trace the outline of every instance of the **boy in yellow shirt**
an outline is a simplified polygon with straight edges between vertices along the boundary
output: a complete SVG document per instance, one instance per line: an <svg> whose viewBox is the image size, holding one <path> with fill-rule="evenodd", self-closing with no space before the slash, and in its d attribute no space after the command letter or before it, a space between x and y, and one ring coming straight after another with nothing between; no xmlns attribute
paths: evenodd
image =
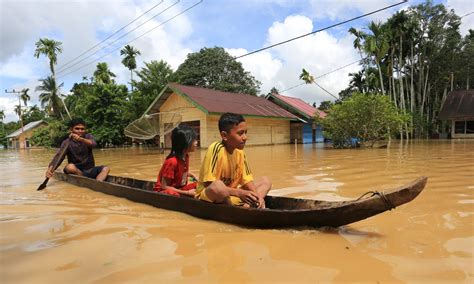
<svg viewBox="0 0 474 284"><path fill-rule="evenodd" d="M195 197L201 200L214 203L224 203L236 206L265 208L264 198L272 186L268 178L263 177L255 181L251 172L243 149L247 139L247 129L245 120L241 114L225 113L219 118L219 129L222 141L212 143L209 147L202 163L200 171L199 182Z"/></svg>

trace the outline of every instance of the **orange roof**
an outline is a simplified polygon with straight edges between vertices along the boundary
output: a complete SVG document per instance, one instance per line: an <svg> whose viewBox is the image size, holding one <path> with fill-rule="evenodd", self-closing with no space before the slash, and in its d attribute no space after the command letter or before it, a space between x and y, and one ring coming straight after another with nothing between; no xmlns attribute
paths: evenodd
<svg viewBox="0 0 474 284"><path fill-rule="evenodd" d="M318 112L320 117L323 118L327 115L326 113L310 105L302 100L298 98L286 96L278 94L272 94L268 97L272 98L272 97L277 99L277 101L273 100L276 103L283 107L289 106L291 107L302 114L307 118L311 118L314 117L315 113Z"/></svg>

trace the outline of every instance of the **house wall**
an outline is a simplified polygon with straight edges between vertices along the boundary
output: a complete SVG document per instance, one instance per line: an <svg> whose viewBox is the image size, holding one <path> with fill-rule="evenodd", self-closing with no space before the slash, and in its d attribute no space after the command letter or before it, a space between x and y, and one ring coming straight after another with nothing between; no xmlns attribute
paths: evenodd
<svg viewBox="0 0 474 284"><path fill-rule="evenodd" d="M172 93L160 108L160 112L179 112L182 116L182 122L195 121L200 121L200 147L207 148L211 143L221 140L220 134L218 130L218 122L220 115L216 114L207 114L202 110L195 106L189 101L178 94ZM290 142L290 121L282 119L251 117L244 116L248 127L248 136L247 145L259 145L284 144ZM160 142L163 142L165 147L170 147L169 142L165 143L165 137L160 137Z"/></svg>
<svg viewBox="0 0 474 284"><path fill-rule="evenodd" d="M247 145L260 145L283 144L290 143L290 123L288 120L271 118L249 117L244 116L248 130L248 136ZM218 122L220 115L209 115L207 118L207 137L208 137L206 146L201 145L203 148L209 146L212 142L221 140L221 138L218 129Z"/></svg>
<svg viewBox="0 0 474 284"><path fill-rule="evenodd" d="M18 137L12 138L8 138L8 147L15 149L26 149L31 147L31 145L29 141L34 131L37 129L45 126L46 125L42 124L36 127L37 128L27 130L17 136Z"/></svg>
<svg viewBox="0 0 474 284"><path fill-rule="evenodd" d="M200 121L200 140L201 147L205 147L204 146L207 140L206 125L206 115L203 111L196 107L189 101L176 93L172 93L169 97L163 104L160 108L160 112L176 112L182 115L182 122L195 121ZM160 142L162 142L167 149L171 147L169 139L165 139L165 137L160 137Z"/></svg>

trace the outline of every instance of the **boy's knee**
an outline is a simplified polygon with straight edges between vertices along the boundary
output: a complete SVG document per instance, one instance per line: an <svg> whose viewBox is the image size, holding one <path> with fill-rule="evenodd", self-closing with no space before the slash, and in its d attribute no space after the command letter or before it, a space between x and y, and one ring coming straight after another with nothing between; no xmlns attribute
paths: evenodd
<svg viewBox="0 0 474 284"><path fill-rule="evenodd" d="M77 168L74 164L67 164L65 168L64 167L64 172L68 174L77 174L78 169Z"/></svg>
<svg viewBox="0 0 474 284"><path fill-rule="evenodd" d="M216 180L211 183L206 189L206 195L207 195L215 200L219 202L226 198L230 195L225 185L222 181L218 180Z"/></svg>
<svg viewBox="0 0 474 284"><path fill-rule="evenodd" d="M265 176L261 177L260 180L261 184L267 188L271 188L272 184L269 178Z"/></svg>
<svg viewBox="0 0 474 284"><path fill-rule="evenodd" d="M106 166L103 167L101 172L107 174L110 172L110 168Z"/></svg>

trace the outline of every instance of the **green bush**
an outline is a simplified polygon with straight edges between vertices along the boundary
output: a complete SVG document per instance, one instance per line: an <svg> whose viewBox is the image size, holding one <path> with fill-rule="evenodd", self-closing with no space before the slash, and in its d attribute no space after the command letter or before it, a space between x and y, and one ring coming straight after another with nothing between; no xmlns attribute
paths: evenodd
<svg viewBox="0 0 474 284"><path fill-rule="evenodd" d="M366 94L358 93L353 95L348 99L339 104L333 105L328 112L328 114L324 119L316 118L317 121L322 124L325 130L325 136L332 140L334 147L343 148L354 146L351 140L355 138L361 143L366 146L372 147L376 141L388 138L392 135L397 134L404 124L408 119L407 115L398 114L397 110L388 97L376 94Z"/></svg>
<svg viewBox="0 0 474 284"><path fill-rule="evenodd" d="M49 121L47 126L42 128L36 129L33 133L30 139L31 143L36 146L55 147L59 147L61 143L68 135L68 128L66 124L62 121L53 120Z"/></svg>

